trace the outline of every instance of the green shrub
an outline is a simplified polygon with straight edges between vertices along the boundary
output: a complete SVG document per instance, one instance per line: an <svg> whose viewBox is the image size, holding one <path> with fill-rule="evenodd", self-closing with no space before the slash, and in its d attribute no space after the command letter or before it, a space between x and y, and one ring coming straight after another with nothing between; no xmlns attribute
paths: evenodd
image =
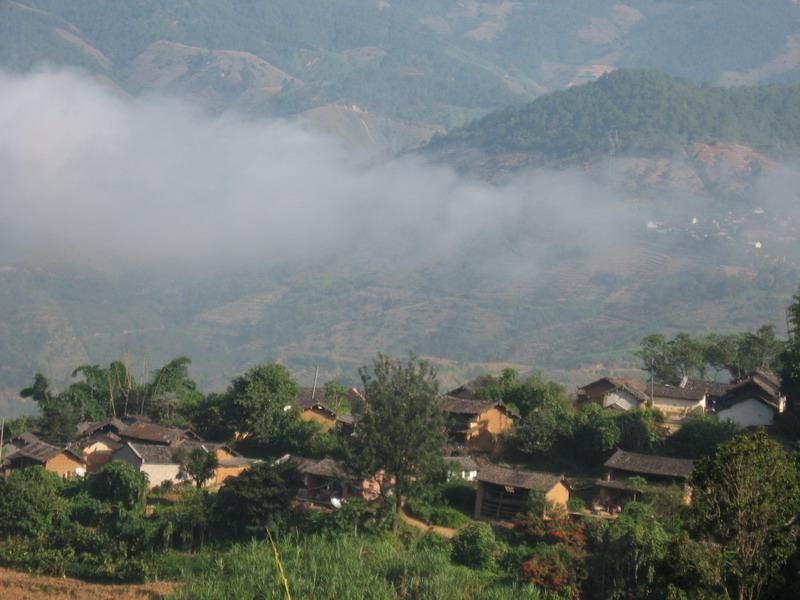
<svg viewBox="0 0 800 600"><path fill-rule="evenodd" d="M497 542L490 526L485 523L473 523L461 529L452 541L452 557L455 562L469 567L481 569L489 569L494 565L495 555L497 548Z"/></svg>

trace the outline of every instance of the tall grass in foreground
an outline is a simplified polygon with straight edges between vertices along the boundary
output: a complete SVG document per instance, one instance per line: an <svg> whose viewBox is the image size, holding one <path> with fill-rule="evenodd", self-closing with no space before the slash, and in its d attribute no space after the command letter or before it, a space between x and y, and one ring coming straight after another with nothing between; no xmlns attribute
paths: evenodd
<svg viewBox="0 0 800 600"><path fill-rule="evenodd" d="M499 600L543 600L545 596L532 587L503 580L493 573L452 565L449 555L449 543L417 543L407 547L398 539L388 535L384 537L342 535L334 538L315 536L286 536L276 541L293 599L408 599L453 600L476 599ZM246 545L236 546L212 559L199 576L190 576L176 598L196 600L215 599L286 599L286 594L270 542L253 542Z"/></svg>

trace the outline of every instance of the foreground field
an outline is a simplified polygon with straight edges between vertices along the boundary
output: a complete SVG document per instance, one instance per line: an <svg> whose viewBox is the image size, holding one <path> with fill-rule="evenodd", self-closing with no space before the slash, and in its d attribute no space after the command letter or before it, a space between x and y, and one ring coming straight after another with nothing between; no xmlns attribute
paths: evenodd
<svg viewBox="0 0 800 600"><path fill-rule="evenodd" d="M115 600L154 600L164 598L175 590L175 584L166 582L132 585L109 585L88 583L76 579L35 576L0 568L0 597L6 600L104 600L113 598Z"/></svg>

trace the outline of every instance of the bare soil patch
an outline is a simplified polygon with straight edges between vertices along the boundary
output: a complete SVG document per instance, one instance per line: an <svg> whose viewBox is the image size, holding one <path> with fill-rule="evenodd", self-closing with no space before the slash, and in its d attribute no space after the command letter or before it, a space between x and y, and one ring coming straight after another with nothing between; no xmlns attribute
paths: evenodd
<svg viewBox="0 0 800 600"><path fill-rule="evenodd" d="M144 584L110 585L84 582L77 579L36 576L0 568L0 598L7 600L104 600L108 599L121 600L155 600L164 598L176 590L176 583L162 582Z"/></svg>

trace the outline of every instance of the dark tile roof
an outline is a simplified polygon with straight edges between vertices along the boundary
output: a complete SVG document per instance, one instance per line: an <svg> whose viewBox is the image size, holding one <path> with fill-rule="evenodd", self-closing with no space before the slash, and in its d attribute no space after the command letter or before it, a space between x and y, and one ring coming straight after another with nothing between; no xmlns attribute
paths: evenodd
<svg viewBox="0 0 800 600"><path fill-rule="evenodd" d="M546 492L553 488L557 484L563 480L563 476L550 473L520 470L496 466L497 465L484 465L480 469L477 477L478 481L493 484L513 487L522 489L535 490Z"/></svg>
<svg viewBox="0 0 800 600"><path fill-rule="evenodd" d="M186 430L162 426L154 423L138 422L121 431L119 435L123 438L136 441L164 444L172 444L183 437L191 437L198 438L195 434Z"/></svg>
<svg viewBox="0 0 800 600"><path fill-rule="evenodd" d="M624 378L609 376L594 381L582 387L578 388L578 395L583 396L587 395L590 388L603 385L609 388L609 391L613 389L625 389L640 401L643 402L647 401L649 397L646 388L645 383L639 380L630 378Z"/></svg>
<svg viewBox="0 0 800 600"><path fill-rule="evenodd" d="M707 394L708 383L701 381L694 381L690 380L683 386L678 386L658 384L654 384L647 389L652 388L652 394L654 398L664 398L694 401L701 401Z"/></svg>
<svg viewBox="0 0 800 600"><path fill-rule="evenodd" d="M442 411L449 413L478 415L496 406L500 406L500 404L493 401L481 400L474 400L457 398L447 396L442 403Z"/></svg>
<svg viewBox="0 0 800 600"><path fill-rule="evenodd" d="M694 460L635 453L619 449L604 464L605 468L621 470L635 474L681 478L687 478L694 466Z"/></svg>
<svg viewBox="0 0 800 600"><path fill-rule="evenodd" d="M346 424L351 425L355 425L361 418L357 415L347 414L349 415L341 415L337 416L337 421Z"/></svg>
<svg viewBox="0 0 800 600"><path fill-rule="evenodd" d="M12 438L11 442L18 447L23 447L29 444L38 443L42 443L42 440L32 432L23 432Z"/></svg>
<svg viewBox="0 0 800 600"><path fill-rule="evenodd" d="M79 435L82 437L89 436L98 431L112 431L117 434L123 431L129 427L130 425L117 418L113 417L97 423L83 423L79 429Z"/></svg>
<svg viewBox="0 0 800 600"><path fill-rule="evenodd" d="M298 464L298 470L303 474L313 475L319 477L335 479L352 479L354 476L341 461L336 461L330 458L325 458L320 460L316 460L300 459L304 462Z"/></svg>
<svg viewBox="0 0 800 600"><path fill-rule="evenodd" d="M84 459L80 452L71 448L67 448L55 446L40 440L31 434L25 438L32 441L21 446L14 452L6 457L4 462L14 460L21 458L26 458L44 464L56 456L62 453L66 453L79 462L83 463ZM18 439L23 436L17 436Z"/></svg>
<svg viewBox="0 0 800 600"><path fill-rule="evenodd" d="M725 408L751 397L761 401L776 410L783 410L782 402L781 383L779 376L774 373L762 370L757 370L741 381L733 384L722 398L718 404L718 408Z"/></svg>
<svg viewBox="0 0 800 600"><path fill-rule="evenodd" d="M233 467L244 466L252 464L259 462L259 459L248 458L241 456L235 456L235 457L219 460L219 467Z"/></svg>
<svg viewBox="0 0 800 600"><path fill-rule="evenodd" d="M177 448L171 446L160 444L140 444L128 442L128 445L145 464L179 464L175 456Z"/></svg>

